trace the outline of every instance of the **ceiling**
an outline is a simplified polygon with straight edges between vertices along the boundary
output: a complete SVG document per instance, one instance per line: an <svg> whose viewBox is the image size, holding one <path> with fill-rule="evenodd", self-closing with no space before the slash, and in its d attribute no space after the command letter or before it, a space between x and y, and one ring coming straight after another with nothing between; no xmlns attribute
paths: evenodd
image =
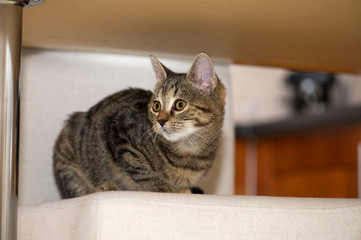
<svg viewBox="0 0 361 240"><path fill-rule="evenodd" d="M24 9L23 38L23 46L30 47L72 50L101 51L119 53L154 54L193 57L200 52L205 51L215 58L232 60L237 63L283 67L292 69L337 72L361 73L361 0L306 0L298 1L274 0L270 1L250 0L184 0L180 1L162 0L109 0L105 1L83 0L46 0L42 5Z"/></svg>

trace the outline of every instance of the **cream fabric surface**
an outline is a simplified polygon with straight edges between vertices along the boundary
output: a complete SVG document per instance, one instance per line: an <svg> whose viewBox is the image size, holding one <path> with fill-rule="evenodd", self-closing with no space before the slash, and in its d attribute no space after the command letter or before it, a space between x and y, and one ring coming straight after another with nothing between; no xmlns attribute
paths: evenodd
<svg viewBox="0 0 361 240"><path fill-rule="evenodd" d="M66 239L83 240L142 239L179 239L183 240L188 239L287 239L326 239L361 240L361 199L320 199L298 198L254 197L237 196L199 195L136 192L107 192L105 193L98 193L75 199L57 201L39 205L20 207L19 216L18 240L62 240Z"/></svg>

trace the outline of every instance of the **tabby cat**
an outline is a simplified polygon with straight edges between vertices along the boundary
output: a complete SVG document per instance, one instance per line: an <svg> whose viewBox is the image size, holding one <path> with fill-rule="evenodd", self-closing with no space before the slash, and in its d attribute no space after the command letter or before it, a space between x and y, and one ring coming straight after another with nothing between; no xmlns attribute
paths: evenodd
<svg viewBox="0 0 361 240"><path fill-rule="evenodd" d="M53 156L56 181L63 199L81 196L95 192L114 190L123 190L190 193L200 179L206 175L213 163L219 142L223 122L225 99L225 87L218 78L215 72L213 63L207 54L201 53L195 59L189 72L185 74L178 74L171 71L159 62L155 57L151 56L151 60L157 81L154 92L138 89L130 89L124 90L107 97L94 106L87 112L77 112L72 114L61 131L55 143Z"/></svg>

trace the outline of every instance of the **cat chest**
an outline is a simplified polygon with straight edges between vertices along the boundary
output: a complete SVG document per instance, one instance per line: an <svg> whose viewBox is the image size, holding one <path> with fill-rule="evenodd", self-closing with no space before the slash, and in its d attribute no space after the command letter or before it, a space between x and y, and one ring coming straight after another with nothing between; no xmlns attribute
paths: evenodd
<svg viewBox="0 0 361 240"><path fill-rule="evenodd" d="M173 166L167 166L165 170L165 174L167 179L174 187L179 188L186 188L194 186L205 174L206 170L202 170L196 171L189 169L181 168Z"/></svg>

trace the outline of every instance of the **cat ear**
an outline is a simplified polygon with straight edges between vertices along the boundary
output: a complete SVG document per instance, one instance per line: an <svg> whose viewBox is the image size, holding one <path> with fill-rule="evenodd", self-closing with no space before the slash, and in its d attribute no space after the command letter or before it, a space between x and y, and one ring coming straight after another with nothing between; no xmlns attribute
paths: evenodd
<svg viewBox="0 0 361 240"><path fill-rule="evenodd" d="M213 63L209 56L205 53L199 53L194 60L191 68L187 74L187 78L192 82L197 89L199 89L209 95L215 88L217 84L217 77L215 72Z"/></svg>
<svg viewBox="0 0 361 240"><path fill-rule="evenodd" d="M165 80L168 76L172 74L173 72L164 66L157 58L152 55L150 56L152 65L156 76L157 81L160 81Z"/></svg>

